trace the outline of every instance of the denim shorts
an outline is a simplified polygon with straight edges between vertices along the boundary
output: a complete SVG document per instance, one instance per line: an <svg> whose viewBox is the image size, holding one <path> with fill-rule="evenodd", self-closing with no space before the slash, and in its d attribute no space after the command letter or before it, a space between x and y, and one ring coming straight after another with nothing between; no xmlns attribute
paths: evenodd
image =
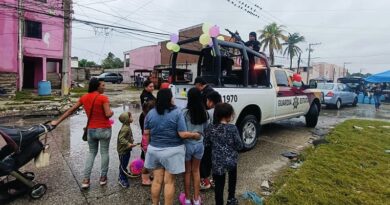
<svg viewBox="0 0 390 205"><path fill-rule="evenodd" d="M174 147L167 147L161 148L153 147L153 146L149 144L148 146L148 150L146 153L146 157L144 166L148 169L152 169L150 170L162 168L169 172L171 174L177 174L184 173L185 171L185 166L184 162L185 158L185 146L183 145L178 146Z"/></svg>
<svg viewBox="0 0 390 205"><path fill-rule="evenodd" d="M193 158L200 160L202 159L204 152L204 147L203 143L186 143L185 146L186 148L185 161L189 161Z"/></svg>

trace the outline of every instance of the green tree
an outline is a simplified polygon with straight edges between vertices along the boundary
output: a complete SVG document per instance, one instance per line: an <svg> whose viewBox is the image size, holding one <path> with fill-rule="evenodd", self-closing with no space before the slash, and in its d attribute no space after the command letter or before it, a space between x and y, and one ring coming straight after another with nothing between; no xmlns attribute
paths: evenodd
<svg viewBox="0 0 390 205"><path fill-rule="evenodd" d="M93 67L98 65L93 61L89 61L86 59L81 59L79 62L79 67Z"/></svg>
<svg viewBox="0 0 390 205"><path fill-rule="evenodd" d="M293 58L303 51L297 46L297 44L305 41L305 39L304 37L299 35L299 33L295 33L291 34L289 32L289 35L285 41L286 42L281 45L285 45L287 46L284 51L283 56L288 55L290 59L290 71L292 68L292 64Z"/></svg>
<svg viewBox="0 0 390 205"><path fill-rule="evenodd" d="M259 38L261 46L264 52L268 47L271 61L271 65L274 65L275 59L274 52L277 51L282 51L282 47L281 40L285 40L288 38L283 34L284 32L283 28L285 27L281 25L277 25L276 23L272 23L270 24L265 26L264 29L259 31L261 34Z"/></svg>
<svg viewBox="0 0 390 205"><path fill-rule="evenodd" d="M121 68L123 67L123 61L119 58L115 57L115 55L113 53L109 52L107 56L102 62L102 66L104 69Z"/></svg>

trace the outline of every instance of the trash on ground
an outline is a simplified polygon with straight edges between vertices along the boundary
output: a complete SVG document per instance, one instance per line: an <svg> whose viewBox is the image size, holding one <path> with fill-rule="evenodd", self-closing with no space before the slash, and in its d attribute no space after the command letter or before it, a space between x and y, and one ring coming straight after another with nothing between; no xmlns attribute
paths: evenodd
<svg viewBox="0 0 390 205"><path fill-rule="evenodd" d="M375 127L373 126L368 126L368 128L375 129Z"/></svg>
<svg viewBox="0 0 390 205"><path fill-rule="evenodd" d="M291 164L290 167L291 168L296 169L300 167L303 163L301 162L295 162Z"/></svg>
<svg viewBox="0 0 390 205"><path fill-rule="evenodd" d="M268 191L264 191L260 193L262 196L270 196L271 194L272 193Z"/></svg>
<svg viewBox="0 0 390 205"><path fill-rule="evenodd" d="M364 128L359 126L355 126L357 125L353 126L353 128L359 130L363 130Z"/></svg>
<svg viewBox="0 0 390 205"><path fill-rule="evenodd" d="M265 191L269 191L270 189L269 183L268 180L264 180L261 184L261 188Z"/></svg>
<svg viewBox="0 0 390 205"><path fill-rule="evenodd" d="M313 140L312 143L314 146L317 146L321 144L327 144L330 142L325 139L316 139L318 140Z"/></svg>
<svg viewBox="0 0 390 205"><path fill-rule="evenodd" d="M249 200L255 204L258 205L263 205L263 201L262 197L258 196L255 192L251 192L247 191L248 192L244 192L242 196L244 199Z"/></svg>
<svg viewBox="0 0 390 205"><path fill-rule="evenodd" d="M285 152L281 154L283 156L290 159L296 158L298 155L297 153L293 152L289 151L291 152Z"/></svg>
<svg viewBox="0 0 390 205"><path fill-rule="evenodd" d="M385 154L386 153L390 154L390 150L385 150Z"/></svg>
<svg viewBox="0 0 390 205"><path fill-rule="evenodd" d="M381 128L390 129L390 126L381 126Z"/></svg>

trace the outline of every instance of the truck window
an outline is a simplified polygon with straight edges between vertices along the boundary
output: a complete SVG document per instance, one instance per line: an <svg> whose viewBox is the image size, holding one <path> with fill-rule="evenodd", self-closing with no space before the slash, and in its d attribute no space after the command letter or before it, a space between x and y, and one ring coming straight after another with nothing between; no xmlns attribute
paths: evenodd
<svg viewBox="0 0 390 205"><path fill-rule="evenodd" d="M275 77L277 85L278 86L283 86L288 87L289 83L288 84L288 79L285 71L277 70L275 72Z"/></svg>

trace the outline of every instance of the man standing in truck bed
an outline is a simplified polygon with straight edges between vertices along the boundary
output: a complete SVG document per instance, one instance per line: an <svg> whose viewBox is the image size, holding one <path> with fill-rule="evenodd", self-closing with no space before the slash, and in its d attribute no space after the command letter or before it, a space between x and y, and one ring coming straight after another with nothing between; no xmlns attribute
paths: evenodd
<svg viewBox="0 0 390 205"><path fill-rule="evenodd" d="M207 107L207 95L215 90L209 85L207 83L203 78L199 76L199 77L196 78L194 83L196 88L201 91L203 104L205 107L206 109Z"/></svg>
<svg viewBox="0 0 390 205"><path fill-rule="evenodd" d="M249 80L250 80L249 84L254 85L258 84L257 83L257 79L258 75L254 69L255 65L255 61L254 56L253 54L248 53L249 63ZM249 37L249 41L246 42L245 45L253 50L257 52L259 52L260 48L260 43L261 42L257 41L257 36L256 32L250 32Z"/></svg>

